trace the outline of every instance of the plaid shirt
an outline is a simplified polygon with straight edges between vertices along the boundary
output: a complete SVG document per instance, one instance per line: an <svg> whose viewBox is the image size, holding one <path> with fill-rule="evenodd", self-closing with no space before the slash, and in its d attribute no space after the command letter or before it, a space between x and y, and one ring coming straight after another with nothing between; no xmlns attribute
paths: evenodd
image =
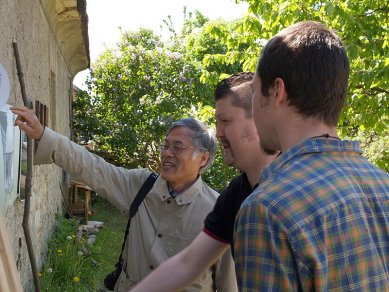
<svg viewBox="0 0 389 292"><path fill-rule="evenodd" d="M240 291L389 291L389 175L373 165L363 158L357 142L320 138L311 138L291 148L265 169L260 178L260 186L243 202L235 224L235 257L238 281Z"/></svg>

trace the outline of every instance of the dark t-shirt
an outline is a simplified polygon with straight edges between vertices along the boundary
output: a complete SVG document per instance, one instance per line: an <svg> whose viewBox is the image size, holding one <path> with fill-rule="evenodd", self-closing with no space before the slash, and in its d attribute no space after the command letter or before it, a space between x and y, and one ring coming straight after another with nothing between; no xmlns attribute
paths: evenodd
<svg viewBox="0 0 389 292"><path fill-rule="evenodd" d="M208 214L205 220L203 231L217 240L229 244L233 247L233 235L235 218L243 201L253 190L250 185L246 174L242 172L242 174L234 178L223 192L218 198L214 207L213 211Z"/></svg>

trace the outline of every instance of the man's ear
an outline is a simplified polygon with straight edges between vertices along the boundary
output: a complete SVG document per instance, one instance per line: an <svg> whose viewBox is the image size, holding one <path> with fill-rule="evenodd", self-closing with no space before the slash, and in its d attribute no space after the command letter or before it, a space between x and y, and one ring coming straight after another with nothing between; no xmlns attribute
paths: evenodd
<svg viewBox="0 0 389 292"><path fill-rule="evenodd" d="M274 84L273 90L274 92L274 105L276 108L288 102L287 98L287 94L284 81L280 78L279 77L275 79Z"/></svg>
<svg viewBox="0 0 389 292"><path fill-rule="evenodd" d="M210 158L210 156L209 152L202 152L201 155L200 166L203 167L206 165Z"/></svg>

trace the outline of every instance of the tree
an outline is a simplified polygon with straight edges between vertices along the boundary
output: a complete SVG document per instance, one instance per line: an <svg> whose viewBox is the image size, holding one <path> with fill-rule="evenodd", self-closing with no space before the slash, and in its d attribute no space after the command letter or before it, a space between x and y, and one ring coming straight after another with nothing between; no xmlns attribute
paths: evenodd
<svg viewBox="0 0 389 292"><path fill-rule="evenodd" d="M379 136L372 130L368 131L360 131L357 137L361 144L362 149L364 149L364 156L374 163L379 167L389 173L389 130L385 131L383 135Z"/></svg>
<svg viewBox="0 0 389 292"><path fill-rule="evenodd" d="M320 2L311 0L306 1L294 0L281 2L272 0L265 1L253 0L246 0L249 6L247 15L231 24L231 32L217 23L211 24L207 28L213 38L227 46L227 51L223 54L210 53L204 56L204 64L209 67L239 62L245 71L254 71L257 60L266 41L282 29L298 21L309 20L320 21L330 28L336 30L342 39L349 57L351 70L347 103L341 116L339 127L341 136L350 138L369 137L387 143L387 138L389 127L389 53L389 3L384 1L353 1L325 0ZM372 161L381 165L389 157L382 153L383 157L369 157ZM384 144L387 149L389 144ZM369 143L364 145L369 147Z"/></svg>
<svg viewBox="0 0 389 292"><path fill-rule="evenodd" d="M220 32L218 25L208 29L214 31L214 36L227 45L228 53L222 58L218 54L216 59L207 55L206 60L210 59L221 62L227 63L231 62L231 56L235 56L233 61L240 61L243 65L245 70L254 70L261 49L266 42L270 38L280 30L296 22L309 19L322 22L330 28L336 30L342 38L350 59L351 70L348 102L341 120L342 131L346 135L356 136L359 129L372 129L379 134L388 129L389 119L389 20L389 3L380 1L310 1L293 0L283 2L271 1L245 0L249 5L248 15L236 22L235 29L236 33L232 35ZM248 48L243 53L241 47L243 43Z"/></svg>
<svg viewBox="0 0 389 292"><path fill-rule="evenodd" d="M134 167L141 165L148 165L157 169L158 160L154 154L158 152L158 146L168 125L173 121L185 115L191 115L192 108L202 101L196 92L202 92L210 96L209 88L199 83L193 78L199 69L194 64L186 62L182 53L170 51L151 30L142 29L137 32L124 33L121 41L115 48L109 49L100 57L94 66L90 82L94 115L98 120L99 126L93 136L88 138L98 141L100 149L112 154L116 157L116 162L122 165Z"/></svg>
<svg viewBox="0 0 389 292"><path fill-rule="evenodd" d="M200 82L200 77L203 70L202 63L185 50L185 46L181 45L181 39L177 37L169 42L164 42L150 30L141 29L135 32L124 32L121 40L118 44L101 55L93 67L88 92L80 92L74 106L75 111L74 128L75 138L86 141L91 140L95 141L97 145L97 153L116 165L133 168L140 167L146 167L158 172L160 166L158 145L161 143L167 129L173 121L189 116L193 116L214 127L213 110L213 84ZM215 188L222 189L230 179L235 172L223 165L222 160L218 158L213 169L205 175L205 179Z"/></svg>

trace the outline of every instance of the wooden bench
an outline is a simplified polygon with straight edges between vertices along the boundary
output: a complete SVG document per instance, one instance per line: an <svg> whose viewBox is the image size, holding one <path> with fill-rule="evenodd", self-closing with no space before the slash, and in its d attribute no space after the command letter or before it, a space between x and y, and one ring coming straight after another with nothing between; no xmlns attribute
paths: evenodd
<svg viewBox="0 0 389 292"><path fill-rule="evenodd" d="M75 180L71 180L71 184L69 192L69 210L72 216L83 215L84 224L88 224L88 218L90 211L91 206L90 199L92 189L83 183ZM79 198L83 194L83 199Z"/></svg>

